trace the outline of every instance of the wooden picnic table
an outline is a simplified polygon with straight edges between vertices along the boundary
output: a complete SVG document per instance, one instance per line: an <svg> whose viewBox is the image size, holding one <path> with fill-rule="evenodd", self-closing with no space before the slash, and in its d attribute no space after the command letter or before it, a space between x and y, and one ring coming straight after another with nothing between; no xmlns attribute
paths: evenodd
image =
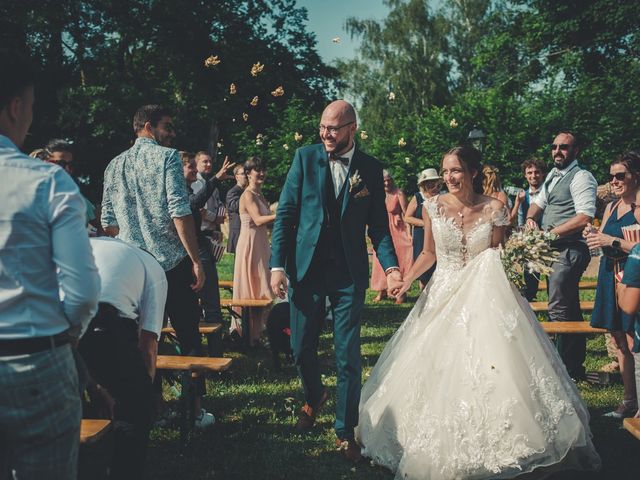
<svg viewBox="0 0 640 480"><path fill-rule="evenodd" d="M534 312L548 312L548 302L544 301L536 301L534 302L529 302ZM580 307L582 311L592 311L594 307L594 301L580 301Z"/></svg>
<svg viewBox="0 0 640 480"><path fill-rule="evenodd" d="M111 421L104 419L82 419L80 433L80 443L83 445L92 444L97 442L107 434L111 429Z"/></svg>
<svg viewBox="0 0 640 480"><path fill-rule="evenodd" d="M188 441L190 431L192 431L195 425L195 388L194 381L200 374L209 372L220 373L229 369L232 364L232 359L228 358L197 357L193 356L179 356L157 355L156 368L160 370L178 371L180 373L181 385L181 394L179 403L180 407L180 434L181 448L185 451Z"/></svg>
<svg viewBox="0 0 640 480"><path fill-rule="evenodd" d="M547 321L540 324L547 334L569 334L573 333L578 334L601 333L607 333L609 330L591 327L590 322L580 321L575 321L553 322Z"/></svg>
<svg viewBox="0 0 640 480"><path fill-rule="evenodd" d="M636 438L640 441L640 418L625 418L623 421L623 427Z"/></svg>
<svg viewBox="0 0 640 480"><path fill-rule="evenodd" d="M582 281L580 282L579 283L579 289L584 290L595 290L597 286L597 281ZM548 285L544 281L539 283L538 288L539 291L546 290Z"/></svg>

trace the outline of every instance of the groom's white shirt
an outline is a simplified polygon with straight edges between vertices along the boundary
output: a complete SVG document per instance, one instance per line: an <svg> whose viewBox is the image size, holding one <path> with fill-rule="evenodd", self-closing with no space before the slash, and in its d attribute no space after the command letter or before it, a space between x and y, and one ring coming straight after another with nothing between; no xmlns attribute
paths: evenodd
<svg viewBox="0 0 640 480"><path fill-rule="evenodd" d="M336 197L338 196L343 186L349 171L349 166L355 151L355 143L350 150L344 154L340 155L340 157L349 159L349 162L346 166L343 162L329 159L329 168L330 166L333 181L334 189Z"/></svg>

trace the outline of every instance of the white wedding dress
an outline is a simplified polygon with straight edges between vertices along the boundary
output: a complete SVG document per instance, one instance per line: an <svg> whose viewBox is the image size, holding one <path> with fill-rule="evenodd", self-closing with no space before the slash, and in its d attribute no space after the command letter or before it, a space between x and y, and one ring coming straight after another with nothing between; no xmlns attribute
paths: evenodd
<svg viewBox="0 0 640 480"><path fill-rule="evenodd" d="M365 456L395 472L395 479L457 479L512 478L538 468L536 478L560 469L600 469L600 459L591 441L588 412L553 345L542 329L528 303L508 280L502 266L499 250L490 248L493 225L507 225L507 210L494 211L488 204L483 210L483 215L465 235L453 218L448 218L437 196L424 204L431 221L437 257L437 269L409 315L386 346L363 388L359 410L360 417L356 435Z"/></svg>

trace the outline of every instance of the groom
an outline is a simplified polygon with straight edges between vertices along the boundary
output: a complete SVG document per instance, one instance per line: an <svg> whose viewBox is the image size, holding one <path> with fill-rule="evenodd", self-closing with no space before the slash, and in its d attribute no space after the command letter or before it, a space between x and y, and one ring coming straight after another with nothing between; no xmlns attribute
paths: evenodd
<svg viewBox="0 0 640 480"><path fill-rule="evenodd" d="M272 236L271 287L275 295L283 298L287 290L286 272L291 290L289 294L291 309L291 343L296 363L303 385L306 403L301 410L295 429L303 431L313 427L317 413L328 398L328 392L322 384L318 352L319 337L325 312L325 301L328 296L333 311L337 377L336 422L337 443L348 460L358 461L361 452L354 440L354 429L357 425L361 385L360 322L368 280L368 258L365 236L366 227L380 262L385 269L389 290L400 286L401 277L389 232L381 167L378 161L355 148L354 139L357 128L355 110L349 103L339 100L328 105L322 115L319 130L322 143L301 148L297 150L280 197Z"/></svg>

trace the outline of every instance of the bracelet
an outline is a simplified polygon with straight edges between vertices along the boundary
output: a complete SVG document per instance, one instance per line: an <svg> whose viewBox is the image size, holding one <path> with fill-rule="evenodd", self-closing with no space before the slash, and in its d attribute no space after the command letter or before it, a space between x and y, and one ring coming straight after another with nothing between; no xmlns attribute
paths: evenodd
<svg viewBox="0 0 640 480"><path fill-rule="evenodd" d="M536 222L535 218L531 217L526 217L525 221L526 220L531 220L535 222Z"/></svg>
<svg viewBox="0 0 640 480"><path fill-rule="evenodd" d="M385 271L385 276L388 276L391 272L396 271L400 272L400 268L398 267L391 267Z"/></svg>

